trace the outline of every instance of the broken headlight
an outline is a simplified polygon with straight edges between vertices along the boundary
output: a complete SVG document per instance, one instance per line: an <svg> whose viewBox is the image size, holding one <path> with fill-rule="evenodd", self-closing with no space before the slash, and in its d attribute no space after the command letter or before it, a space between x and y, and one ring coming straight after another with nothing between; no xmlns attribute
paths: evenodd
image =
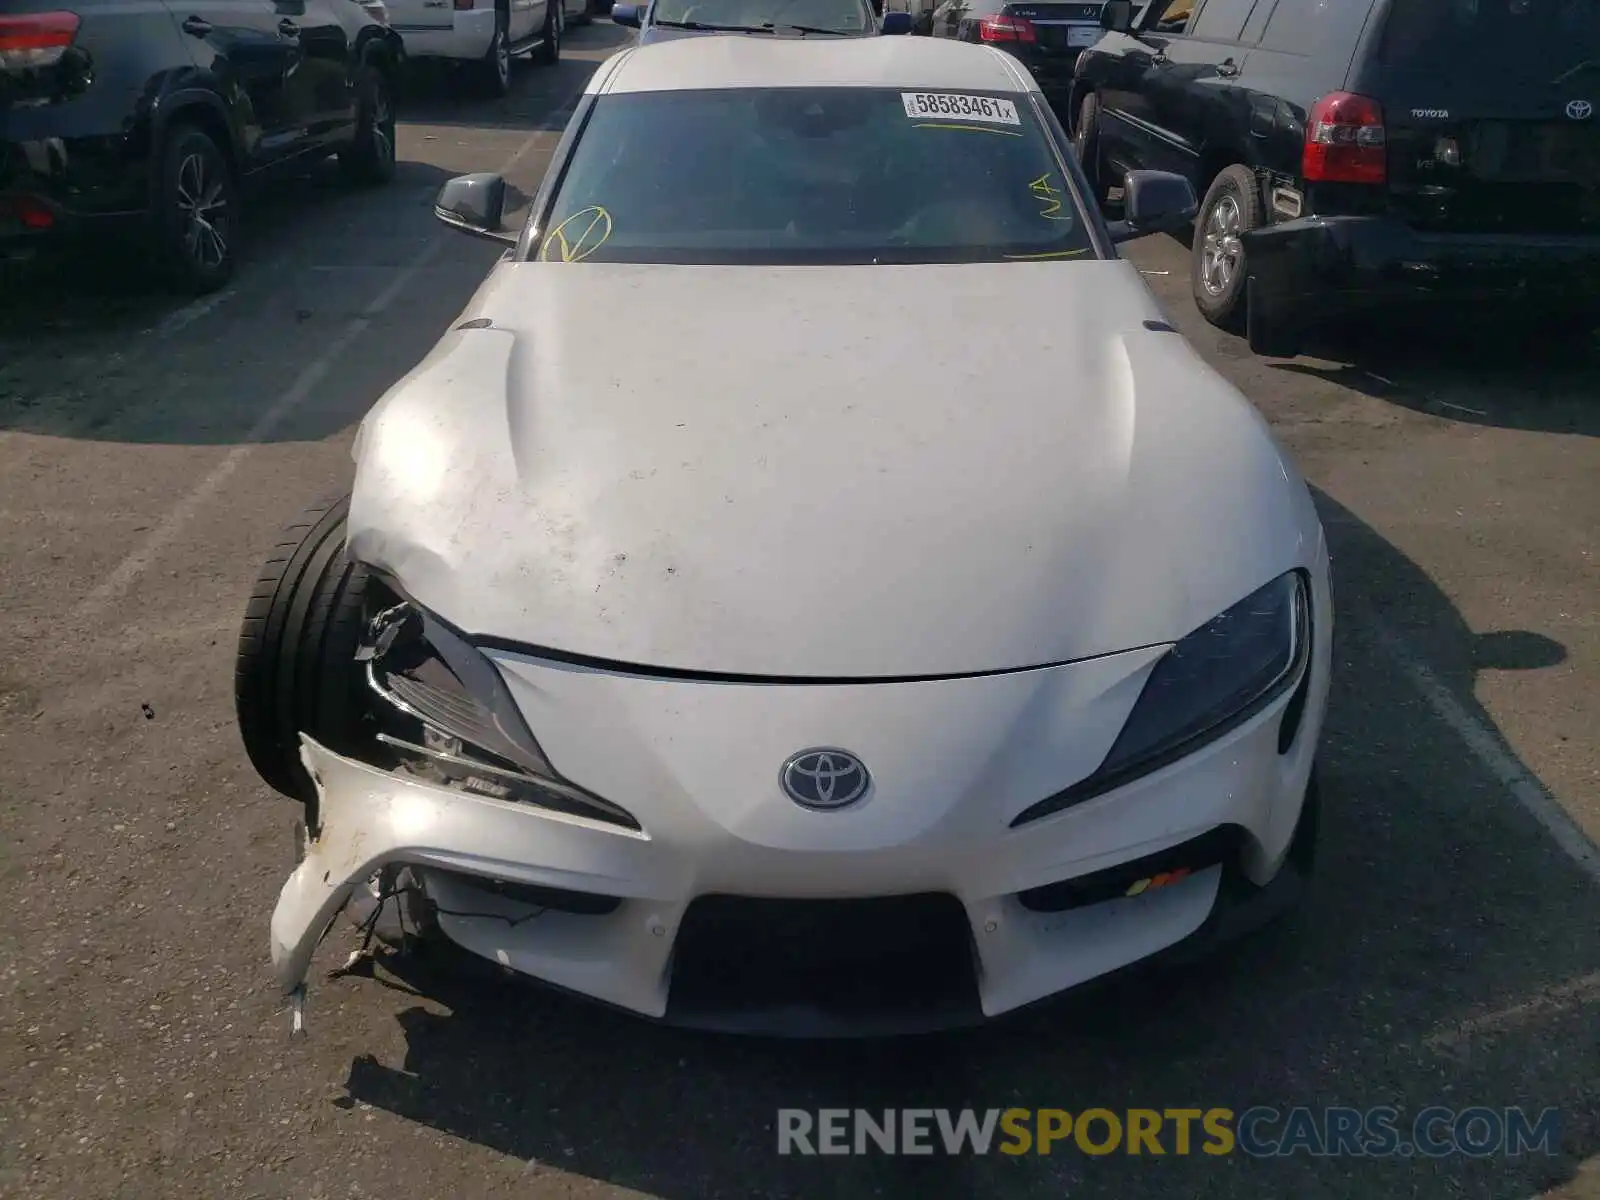
<svg viewBox="0 0 1600 1200"><path fill-rule="evenodd" d="M624 809L563 779L548 762L495 666L457 632L420 607L402 599L376 612L369 620L358 656L374 698L375 739L384 749L384 765L438 785L639 830L641 825Z"/></svg>

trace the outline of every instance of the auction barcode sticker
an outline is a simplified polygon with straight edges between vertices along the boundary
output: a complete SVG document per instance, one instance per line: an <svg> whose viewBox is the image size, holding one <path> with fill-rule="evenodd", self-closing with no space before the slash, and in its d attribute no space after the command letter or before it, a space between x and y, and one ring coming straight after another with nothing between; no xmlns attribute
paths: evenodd
<svg viewBox="0 0 1600 1200"><path fill-rule="evenodd" d="M1013 102L995 97L945 93L904 92L902 98L906 116L913 119L959 118L968 121L982 121L1019 126L1021 122Z"/></svg>

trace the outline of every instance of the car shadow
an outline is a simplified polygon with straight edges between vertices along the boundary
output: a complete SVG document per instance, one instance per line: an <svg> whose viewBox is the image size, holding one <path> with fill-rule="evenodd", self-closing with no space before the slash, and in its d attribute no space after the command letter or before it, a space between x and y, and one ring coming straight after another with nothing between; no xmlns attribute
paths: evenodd
<svg viewBox="0 0 1600 1200"><path fill-rule="evenodd" d="M1336 680L1321 760L1325 824L1319 870L1306 904L1285 923L1196 968L1134 974L980 1031L877 1043L773 1043L673 1031L505 978L490 964L442 951L386 956L375 978L416 998L397 1015L406 1042L403 1062L356 1057L337 1105L367 1104L526 1162L525 1177L554 1169L669 1200L701 1200L712 1195L1015 1198L1190 1196L1252 1198L1528 1196L1569 1178L1600 1146L1592 1082L1600 1070L1593 1020L1600 994L1599 889L1515 801L1503 778L1506 763L1538 788L1473 696L1478 671L1545 668L1564 659L1564 647L1535 630L1473 630L1418 565L1332 499L1317 495L1337 564ZM1163 1157L1086 1154L1068 1141L1047 1156L780 1157L776 1134L779 1108L1163 1109L1334 1106L1398 1108L1403 1138L1426 1107L1561 1110L1554 1153L1431 1158L1210 1155L1178 1152L1168 1125ZM1396 643L1407 645L1454 707L1433 703Z"/></svg>
<svg viewBox="0 0 1600 1200"><path fill-rule="evenodd" d="M433 201L450 171L407 161L391 185L376 192L352 192L329 169L286 182L252 204L240 274L231 288L195 303L174 305L147 281L103 263L99 273L74 273L70 280L45 277L0 319L0 430L61 438L171 445L234 445L255 441L320 440L350 425L419 360L463 309L503 248L446 231L433 217ZM319 377L308 395L284 406L282 419L263 420L310 376ZM527 188L508 181L507 215L526 212ZM319 361L341 337L350 341L349 352Z"/></svg>
<svg viewBox="0 0 1600 1200"><path fill-rule="evenodd" d="M1299 359L1271 363L1278 370L1317 377L1399 406L1464 423L1521 430L1600 436L1600 329L1596 329L1587 344L1537 330L1513 334L1490 319L1471 320L1443 312L1431 320L1420 317L1377 324L1363 322L1321 330ZM1328 365L1307 362L1310 357Z"/></svg>

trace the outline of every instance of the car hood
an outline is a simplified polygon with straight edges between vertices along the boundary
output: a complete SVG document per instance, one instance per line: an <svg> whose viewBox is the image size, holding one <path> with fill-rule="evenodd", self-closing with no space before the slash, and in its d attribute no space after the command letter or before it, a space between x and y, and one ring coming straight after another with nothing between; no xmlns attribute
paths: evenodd
<svg viewBox="0 0 1600 1200"><path fill-rule="evenodd" d="M717 674L845 679L954 675L1042 665L1175 640L1282 571L1311 562L1320 530L1307 492L1254 409L1169 328L1135 268L1121 260L952 266L710 267L505 262L492 272L454 329L368 415L359 434L349 542L352 554L393 576L414 599L471 635L621 663Z"/></svg>

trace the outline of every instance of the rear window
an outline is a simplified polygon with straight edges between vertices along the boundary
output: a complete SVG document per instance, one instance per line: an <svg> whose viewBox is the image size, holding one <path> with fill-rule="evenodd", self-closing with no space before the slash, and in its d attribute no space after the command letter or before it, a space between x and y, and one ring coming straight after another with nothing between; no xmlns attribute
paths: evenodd
<svg viewBox="0 0 1600 1200"><path fill-rule="evenodd" d="M1552 77L1600 55L1600 0L1392 0L1380 40L1379 58L1389 65L1456 69L1464 61L1494 67L1498 75Z"/></svg>
<svg viewBox="0 0 1600 1200"><path fill-rule="evenodd" d="M651 19L654 23L670 25L696 24L755 28L798 25L850 34L864 33L870 28L867 12L860 0L657 0Z"/></svg>
<svg viewBox="0 0 1600 1200"><path fill-rule="evenodd" d="M1050 141L1023 95L832 88L701 90L601 96L594 104L560 184L536 256L540 260L654 263L925 263L1092 257L1091 244Z"/></svg>

